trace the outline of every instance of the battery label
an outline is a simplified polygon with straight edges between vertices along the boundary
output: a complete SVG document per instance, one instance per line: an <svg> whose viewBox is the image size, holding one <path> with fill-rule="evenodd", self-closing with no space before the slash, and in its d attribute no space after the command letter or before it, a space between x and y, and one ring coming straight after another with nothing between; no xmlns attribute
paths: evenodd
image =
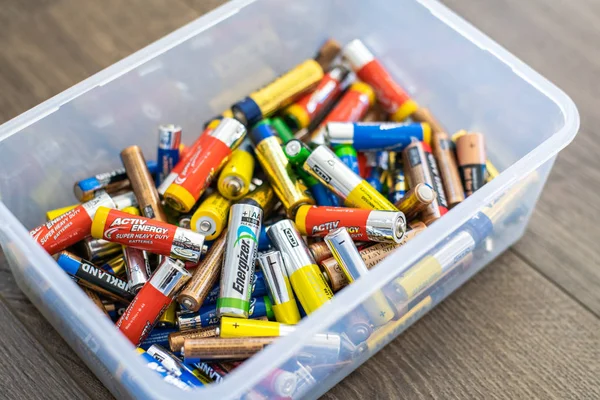
<svg viewBox="0 0 600 400"><path fill-rule="evenodd" d="M208 187L216 173L227 160L231 153L231 149L222 141L210 135L203 135L200 141L201 142L192 155L173 183L183 187L197 199L204 190Z"/></svg>
<svg viewBox="0 0 600 400"><path fill-rule="evenodd" d="M330 122L354 122L358 121L364 117L370 107L369 96L363 92L350 88L334 108L328 115L321 125L323 127Z"/></svg>
<svg viewBox="0 0 600 400"><path fill-rule="evenodd" d="M460 170L464 185L467 196L471 195L483 186L485 182L485 171L486 167L485 164L471 164L467 165L460 166Z"/></svg>
<svg viewBox="0 0 600 400"><path fill-rule="evenodd" d="M437 200L439 205L440 213L443 216L448 210L448 205L445 194L437 164L435 159L428 144L423 143L423 147L431 174L433 182L433 187L437 194Z"/></svg>
<svg viewBox="0 0 600 400"><path fill-rule="evenodd" d="M360 241L369 241L367 229L367 221L371 211L367 210L336 207L325 207L311 207L308 211L304 223L305 232L301 232L310 236L318 236L323 237L331 231L341 227L346 228L353 240ZM302 228L302 223L297 225Z"/></svg>
<svg viewBox="0 0 600 400"><path fill-rule="evenodd" d="M169 255L171 252L171 246L177 227L144 218L137 218L121 217L110 212L106 221L103 239L142 249L151 251L158 254Z"/></svg>
<svg viewBox="0 0 600 400"><path fill-rule="evenodd" d="M151 284L145 284L125 312L117 322L116 325L125 335L131 342L137 345L149 334L158 318L170 304L172 299L166 296Z"/></svg>
<svg viewBox="0 0 600 400"><path fill-rule="evenodd" d="M352 208L356 208L374 210L380 210L397 211L397 208L365 181L361 181L348 195L344 202L345 205Z"/></svg>
<svg viewBox="0 0 600 400"><path fill-rule="evenodd" d="M324 276L320 272L318 266L314 264L310 264L295 271L290 277L291 284L305 312L309 314L313 312L328 301L333 297L333 293L325 280Z"/></svg>

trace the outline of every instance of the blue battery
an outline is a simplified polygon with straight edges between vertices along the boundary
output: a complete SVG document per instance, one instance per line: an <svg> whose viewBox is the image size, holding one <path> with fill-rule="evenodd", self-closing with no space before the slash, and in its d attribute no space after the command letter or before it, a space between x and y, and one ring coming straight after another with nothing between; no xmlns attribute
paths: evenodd
<svg viewBox="0 0 600 400"><path fill-rule="evenodd" d="M258 250L261 251L266 251L271 247L270 245L270 241L266 233L266 227L263 223L261 226L261 230L259 235L259 239Z"/></svg>
<svg viewBox="0 0 600 400"><path fill-rule="evenodd" d="M164 366L157 360L155 359L149 354L141 349L138 349L139 354L140 354L146 363L148 368L152 369L160 375L164 381L185 391L190 391L194 386L187 383L182 380L173 374Z"/></svg>
<svg viewBox="0 0 600 400"><path fill-rule="evenodd" d="M366 180L369 184L379 192L380 192L380 194L383 189L383 185L381 181L381 171L379 168L375 167L376 168L372 168Z"/></svg>
<svg viewBox="0 0 600 400"><path fill-rule="evenodd" d="M175 328L154 328L148 336L144 340L139 346L141 349L147 350L151 346L156 344L162 347L169 348L169 339L168 341L169 334L174 333L179 331Z"/></svg>
<svg viewBox="0 0 600 400"><path fill-rule="evenodd" d="M177 163L179 161L181 138L182 132L181 127L170 124L168 125L161 125L159 128L159 136L157 160L158 166L158 173L156 177L157 184L160 185Z"/></svg>
<svg viewBox="0 0 600 400"><path fill-rule="evenodd" d="M413 139L429 143L431 139L431 129L429 125L425 123L413 123L409 124L401 123L364 123L362 122L356 123L333 122L327 124L326 139L331 146L346 144L350 144L358 151L369 151L382 150L401 151L410 144Z"/></svg>
<svg viewBox="0 0 600 400"><path fill-rule="evenodd" d="M127 175L123 167L111 172L101 174L78 181L75 185L76 196L78 192L87 193L99 190L104 188L109 184L122 180L127 179ZM155 161L147 161L146 164L148 169L153 176L158 172L158 163Z"/></svg>
<svg viewBox="0 0 600 400"><path fill-rule="evenodd" d="M339 157L342 162L346 165L356 174L360 176L360 172L358 162L358 158L356 149L352 145L346 144L342 145L338 145L334 146L334 150L335 154Z"/></svg>

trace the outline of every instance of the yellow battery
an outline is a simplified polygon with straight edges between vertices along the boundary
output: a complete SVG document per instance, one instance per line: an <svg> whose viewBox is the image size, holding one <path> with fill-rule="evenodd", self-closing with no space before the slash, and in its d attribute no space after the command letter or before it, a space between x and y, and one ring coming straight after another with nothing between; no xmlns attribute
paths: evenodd
<svg viewBox="0 0 600 400"><path fill-rule="evenodd" d="M171 328L176 326L176 312L177 302L172 302L170 305L163 313L159 318L156 326L160 328Z"/></svg>
<svg viewBox="0 0 600 400"><path fill-rule="evenodd" d="M75 204L75 205L68 206L57 209L47 211L46 213L46 217L48 221L50 221L56 218L61 215L62 215L78 206L79 206L79 204Z"/></svg>
<svg viewBox="0 0 600 400"><path fill-rule="evenodd" d="M259 108L262 116L252 116L247 122L251 124L262 118L266 118L281 108L286 106L293 102L297 95L309 89L320 82L324 75L322 67L314 59L309 59L298 65L266 86L251 94L249 97Z"/></svg>
<svg viewBox="0 0 600 400"><path fill-rule="evenodd" d="M307 315L313 312L333 298L333 293L329 287L324 277L321 273L317 265L311 264L303 267L293 272L290 277L290 282L298 299Z"/></svg>
<svg viewBox="0 0 600 400"><path fill-rule="evenodd" d="M486 169L487 175L486 182L488 183L494 179L499 175L499 172L489 159L487 159L486 162Z"/></svg>
<svg viewBox="0 0 600 400"><path fill-rule="evenodd" d="M278 322L286 324L295 324L299 322L301 318L295 299L283 303L277 304L273 304L272 308L275 315L275 318ZM285 285L289 287L291 293L291 287L288 280Z"/></svg>
<svg viewBox="0 0 600 400"><path fill-rule="evenodd" d="M193 215L190 223L191 229L206 236L206 240L212 240L217 238L226 226L229 210L231 205L231 201L227 199L217 192L214 192L203 201Z"/></svg>
<svg viewBox="0 0 600 400"><path fill-rule="evenodd" d="M272 188L268 182L263 182L263 183L247 195L244 198L245 202L250 201L254 202L256 206L262 208L263 212L263 218L267 217L274 207L277 201L277 198Z"/></svg>
<svg viewBox="0 0 600 400"><path fill-rule="evenodd" d="M126 207L121 210L122 211L133 215L140 216L141 214L138 208L137 207L129 206L131 207Z"/></svg>
<svg viewBox="0 0 600 400"><path fill-rule="evenodd" d="M425 288L429 286L443 275L443 268L439 261L432 256L426 256L415 265L408 270L400 277L395 280L394 283L402 288L405 293L407 298L411 299Z"/></svg>
<svg viewBox="0 0 600 400"><path fill-rule="evenodd" d="M255 160L249 148L237 148L232 154L229 160L222 169L218 179L217 188L221 195L228 199L233 201L238 200L247 194L249 191L255 165Z"/></svg>
<svg viewBox="0 0 600 400"><path fill-rule="evenodd" d="M399 210L388 200L368 183L363 179L348 195L344 201L344 205L353 208L378 210L397 211Z"/></svg>
<svg viewBox="0 0 600 400"><path fill-rule="evenodd" d="M244 319L225 316L221 318L219 332L219 336L223 338L240 337L272 337L283 336L290 333L294 330L293 326L288 325L277 322L260 320Z"/></svg>
<svg viewBox="0 0 600 400"><path fill-rule="evenodd" d="M232 109L227 109L220 115L224 118L234 118L233 113L231 110Z"/></svg>
<svg viewBox="0 0 600 400"><path fill-rule="evenodd" d="M256 155L276 194L285 208L288 215L293 218L297 209L302 205L314 205L315 201L308 193L308 189L302 181L297 176L283 151L278 137L272 136L261 141L256 147Z"/></svg>

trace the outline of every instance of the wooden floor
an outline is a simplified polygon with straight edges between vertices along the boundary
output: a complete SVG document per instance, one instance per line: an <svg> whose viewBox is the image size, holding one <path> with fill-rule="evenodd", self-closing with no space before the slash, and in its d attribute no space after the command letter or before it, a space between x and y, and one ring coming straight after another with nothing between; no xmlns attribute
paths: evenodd
<svg viewBox="0 0 600 400"><path fill-rule="evenodd" d="M588 0L444 0L447 5L562 88L575 100L582 116L582 128L574 143L560 154L524 239L327 394L327 399L394 398L579 398L600 399L600 245L600 200L597 193L600 183L600 120L598 94L600 71L600 1ZM210 0L3 0L0 15L0 122L5 121L137 50L222 3ZM0 259L0 398L56 399L75 398L110 399L110 395L17 288L4 260Z"/></svg>

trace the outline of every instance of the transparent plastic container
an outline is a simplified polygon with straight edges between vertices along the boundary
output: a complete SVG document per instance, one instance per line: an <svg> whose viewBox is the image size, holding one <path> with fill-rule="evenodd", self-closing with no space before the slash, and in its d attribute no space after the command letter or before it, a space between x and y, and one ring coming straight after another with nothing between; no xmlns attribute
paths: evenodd
<svg viewBox="0 0 600 400"><path fill-rule="evenodd" d="M20 288L116 397L161 399L238 398L252 389L277 366L289 367L313 333L342 329L344 319L375 291L394 288L394 282L423 257L443 255L447 241L461 235L482 209L495 214L494 230L468 256L471 262L463 262L466 253L455 256L460 267L421 290L407 302L415 306L402 321L387 327L372 341L353 351L345 363L303 370L302 388L294 397L314 398L324 393L521 237L558 152L575 137L580 123L575 105L562 91L435 0L391 0L372 2L353 0L316 1L234 0L1 126L0 131L0 241ZM116 330L77 286L29 236L27 231L43 222L45 211L74 203L71 184L79 179L120 166L119 150L137 143L147 155L155 154L157 124L171 121L183 125L186 144L200 133L204 122L247 94L307 58L330 36L343 43L360 37L419 103L428 106L451 133L462 128L486 134L488 156L502 174L352 285L336 294L335 299L304 320L294 334L280 339L234 371L224 382L186 393L159 380L153 371L146 368L130 343Z"/></svg>

